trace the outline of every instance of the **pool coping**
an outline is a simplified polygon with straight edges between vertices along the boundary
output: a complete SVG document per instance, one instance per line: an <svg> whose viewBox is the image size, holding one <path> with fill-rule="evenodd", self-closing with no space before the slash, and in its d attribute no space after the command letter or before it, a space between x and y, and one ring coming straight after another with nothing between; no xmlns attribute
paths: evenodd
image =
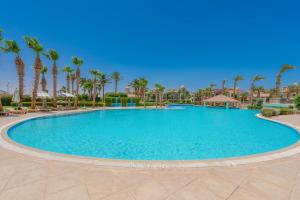
<svg viewBox="0 0 300 200"><path fill-rule="evenodd" d="M18 143L9 138L7 132L9 128L15 125L29 120L51 116L55 116L70 115L87 112L92 112L101 110L122 109L128 109L128 108L118 108L114 107L114 108L82 110L78 110L69 112L49 113L31 117L19 119L15 121L6 124L0 127L0 147L25 155L48 160L56 161L60 161L72 163L94 165L108 167L139 168L193 168L225 166L232 166L243 165L274 160L277 159L289 157L294 155L300 153L300 140L290 146L274 151L246 156L219 159L199 160L129 160L125 160L102 158L85 157L81 156L62 154L38 149L26 146ZM294 129L300 134L300 127L295 125L270 118L263 117L261 114L257 114L256 117L284 125ZM129 108L132 109L136 108Z"/></svg>

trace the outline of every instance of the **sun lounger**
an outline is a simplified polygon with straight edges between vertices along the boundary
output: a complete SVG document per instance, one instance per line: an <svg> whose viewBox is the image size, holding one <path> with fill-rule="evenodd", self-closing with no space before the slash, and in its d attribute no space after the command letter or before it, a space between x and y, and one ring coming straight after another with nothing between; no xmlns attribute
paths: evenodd
<svg viewBox="0 0 300 200"><path fill-rule="evenodd" d="M11 114L8 112L0 111L0 116L9 116Z"/></svg>
<svg viewBox="0 0 300 200"><path fill-rule="evenodd" d="M16 110L12 108L7 108L8 112L12 114L26 114L27 112L27 110L19 109L21 110Z"/></svg>

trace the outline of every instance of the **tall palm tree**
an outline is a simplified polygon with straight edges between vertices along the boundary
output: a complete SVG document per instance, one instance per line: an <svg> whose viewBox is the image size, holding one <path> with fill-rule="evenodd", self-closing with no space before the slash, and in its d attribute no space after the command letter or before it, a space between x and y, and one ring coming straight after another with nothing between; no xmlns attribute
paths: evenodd
<svg viewBox="0 0 300 200"><path fill-rule="evenodd" d="M260 98L262 92L266 91L265 90L263 86L259 86L254 89L257 91L257 98Z"/></svg>
<svg viewBox="0 0 300 200"><path fill-rule="evenodd" d="M264 79L264 77L259 75L255 75L257 76L254 76L251 83L250 94L250 104L253 105L253 94L255 87L255 83Z"/></svg>
<svg viewBox="0 0 300 200"><path fill-rule="evenodd" d="M75 64L77 68L76 69L76 93L75 97L74 104L75 109L77 109L78 105L78 97L79 93L80 79L80 66L84 65L83 64L83 59L80 58L75 56L75 57L72 58L73 65L74 64Z"/></svg>
<svg viewBox="0 0 300 200"><path fill-rule="evenodd" d="M225 89L226 84L226 80L224 80L226 79L222 80L222 94L226 94L225 93L226 87Z"/></svg>
<svg viewBox="0 0 300 200"><path fill-rule="evenodd" d="M156 98L156 108L159 100L160 106L162 106L162 99L165 88L163 85L157 83L155 84Z"/></svg>
<svg viewBox="0 0 300 200"><path fill-rule="evenodd" d="M113 72L111 76L111 77L114 81L115 85L115 94L117 94L118 90L118 84L121 79L121 76L119 72Z"/></svg>
<svg viewBox="0 0 300 200"><path fill-rule="evenodd" d="M3 34L3 29L0 28L0 41L1 43L4 39Z"/></svg>
<svg viewBox="0 0 300 200"><path fill-rule="evenodd" d="M237 83L242 80L244 80L244 78L240 75L238 75L234 77L234 81L233 94L233 98L236 98L236 93Z"/></svg>
<svg viewBox="0 0 300 200"><path fill-rule="evenodd" d="M108 75L104 74L100 73L102 74L99 74L99 83L101 84L102 90L102 100L105 106L105 87L107 83L110 83L110 78L106 76Z"/></svg>
<svg viewBox="0 0 300 200"><path fill-rule="evenodd" d="M14 53L15 55L15 61L18 77L19 93L21 101L22 101L23 96L24 92L24 74L25 76L24 69L24 63L22 59L21 60L20 51L21 51L16 41L12 40L5 40L5 46L2 48L1 49L5 52L10 53Z"/></svg>
<svg viewBox="0 0 300 200"><path fill-rule="evenodd" d="M59 54L54 50L49 50L48 52L44 54L49 60L51 60L53 65L52 66L52 71L53 87L53 105L56 109L57 105L57 80L58 72L58 68L56 63L59 58Z"/></svg>
<svg viewBox="0 0 300 200"><path fill-rule="evenodd" d="M88 98L90 101L91 97L91 96L93 85L91 80L86 80L83 85L83 87L84 91L88 91Z"/></svg>
<svg viewBox="0 0 300 200"><path fill-rule="evenodd" d="M210 91L210 96L213 96L213 90L216 86L216 84L212 83L209 85Z"/></svg>
<svg viewBox="0 0 300 200"><path fill-rule="evenodd" d="M33 89L32 96L31 108L34 109L36 108L36 101L38 88L40 76L40 72L42 68L42 62L40 58L40 55L43 51L43 47L36 38L25 36L24 39L26 42L28 47L32 49L36 54L35 62L34 65L34 69L35 73L34 74L34 85Z"/></svg>
<svg viewBox="0 0 300 200"><path fill-rule="evenodd" d="M133 86L135 96L138 97L139 95L140 82L139 79L135 79L129 84L132 88Z"/></svg>
<svg viewBox="0 0 300 200"><path fill-rule="evenodd" d="M47 66L44 65L41 70L42 77L41 81L42 91L47 92L46 86L47 88L47 82L45 77L45 73L46 74L48 70Z"/></svg>
<svg viewBox="0 0 300 200"><path fill-rule="evenodd" d="M140 78L139 81L140 92L140 96L143 98L144 106L146 106L146 93L148 82L145 78Z"/></svg>
<svg viewBox="0 0 300 200"><path fill-rule="evenodd" d="M76 79L76 77L74 73L72 73L70 74L71 88L71 92L74 96L74 83Z"/></svg>
<svg viewBox="0 0 300 200"><path fill-rule="evenodd" d="M67 93L70 93L70 74L73 73L74 70L69 66L65 66L63 69L63 73L64 72L66 73L67 89ZM68 108L70 108L71 104L70 101L70 97L67 97L68 104Z"/></svg>
<svg viewBox="0 0 300 200"><path fill-rule="evenodd" d="M282 76L286 71L293 69L295 69L295 66L287 64L284 64L281 68L276 78L276 97L279 98L280 98L280 88Z"/></svg>
<svg viewBox="0 0 300 200"><path fill-rule="evenodd" d="M90 71L90 72L93 76L93 107L95 107L96 101L96 95L97 91L96 88L97 90L96 85L97 81L97 77L101 77L101 72L99 70L93 69L91 70Z"/></svg>

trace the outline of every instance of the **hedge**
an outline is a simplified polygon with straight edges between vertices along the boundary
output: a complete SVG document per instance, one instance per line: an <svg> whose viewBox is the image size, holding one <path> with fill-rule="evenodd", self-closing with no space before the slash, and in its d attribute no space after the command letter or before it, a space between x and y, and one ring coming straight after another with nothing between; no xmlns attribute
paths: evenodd
<svg viewBox="0 0 300 200"><path fill-rule="evenodd" d="M78 104L79 107L84 107L84 106L88 107L92 107L93 103L94 102L88 101L82 101L78 102ZM31 102L22 102L22 106L26 107L30 107L31 106ZM67 106L69 104L66 102L57 102L57 105L63 106ZM97 101L96 106L101 107L103 106L103 103L102 102L98 102ZM53 107L53 102L47 102L47 106L52 107ZM36 105L38 106L42 106L42 102L37 102ZM13 102L9 105L14 106L16 106L16 104L17 103ZM71 106L73 106L73 104L75 103L71 102Z"/></svg>
<svg viewBox="0 0 300 200"><path fill-rule="evenodd" d="M284 115L293 114L294 113L293 109L287 108L280 108L280 115Z"/></svg>
<svg viewBox="0 0 300 200"><path fill-rule="evenodd" d="M300 109L300 95L296 97L295 96L294 101L295 106L299 111Z"/></svg>
<svg viewBox="0 0 300 200"><path fill-rule="evenodd" d="M2 105L5 106L9 106L11 104L12 100L12 96L2 96L1 99Z"/></svg>
<svg viewBox="0 0 300 200"><path fill-rule="evenodd" d="M261 110L263 111L261 112L263 116L268 117L270 117L280 115L280 110L279 109L269 108L265 108Z"/></svg>

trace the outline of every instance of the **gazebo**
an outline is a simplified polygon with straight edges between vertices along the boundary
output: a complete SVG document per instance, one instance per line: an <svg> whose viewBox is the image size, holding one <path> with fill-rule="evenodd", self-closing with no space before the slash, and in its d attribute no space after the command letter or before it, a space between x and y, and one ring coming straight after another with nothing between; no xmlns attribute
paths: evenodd
<svg viewBox="0 0 300 200"><path fill-rule="evenodd" d="M233 106L233 107L237 107L237 104L240 103L238 100L228 97L222 94L215 96L205 100L203 100L205 106L208 103L212 103L215 107L216 103L221 104L225 104L223 105L227 107L225 108L229 108L230 104L234 105Z"/></svg>

